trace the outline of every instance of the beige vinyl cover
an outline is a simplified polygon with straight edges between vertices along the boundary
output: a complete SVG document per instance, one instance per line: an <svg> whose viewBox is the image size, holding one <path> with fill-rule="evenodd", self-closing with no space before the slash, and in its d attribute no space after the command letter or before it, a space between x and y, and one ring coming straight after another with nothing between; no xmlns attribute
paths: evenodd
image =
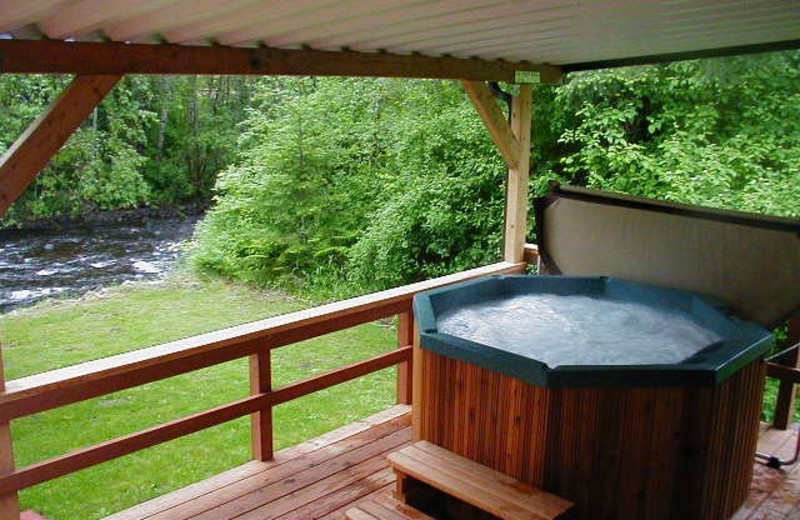
<svg viewBox="0 0 800 520"><path fill-rule="evenodd" d="M658 202L559 185L548 198L537 199L536 206L539 245L546 273L580 276L603 275L709 295L726 303L737 316L771 328L800 310L800 221Z"/></svg>

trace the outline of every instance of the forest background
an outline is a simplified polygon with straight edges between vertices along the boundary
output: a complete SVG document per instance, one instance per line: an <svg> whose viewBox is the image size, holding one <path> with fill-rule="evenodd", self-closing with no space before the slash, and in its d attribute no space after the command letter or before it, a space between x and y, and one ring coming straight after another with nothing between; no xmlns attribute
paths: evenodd
<svg viewBox="0 0 800 520"><path fill-rule="evenodd" d="M259 286L276 287L322 299L349 296L485 264L498 259L502 230L505 168L482 123L457 82L381 79L194 76L128 76L115 88L1 222L8 228L38 219L128 208L198 205L209 208L188 248L188 261L196 270ZM570 74L562 86L536 86L531 198L545 192L548 179L648 197L791 217L800 217L800 51L775 53ZM69 81L69 77L4 75L0 77L0 153Z"/></svg>

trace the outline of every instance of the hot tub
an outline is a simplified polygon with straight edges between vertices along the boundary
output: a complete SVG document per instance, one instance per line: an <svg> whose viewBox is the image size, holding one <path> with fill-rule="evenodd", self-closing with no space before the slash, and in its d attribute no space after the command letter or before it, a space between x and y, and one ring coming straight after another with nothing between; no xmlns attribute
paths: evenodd
<svg viewBox="0 0 800 520"><path fill-rule="evenodd" d="M500 276L465 283L417 295L414 304L419 333L415 353L415 438L428 440L481 463L576 502L576 518L631 519L719 519L731 516L747 496L756 444L764 375L762 357L772 346L772 336L762 327L730 317L720 306L691 293L603 277L525 276ZM526 329L530 321L545 317Z"/></svg>

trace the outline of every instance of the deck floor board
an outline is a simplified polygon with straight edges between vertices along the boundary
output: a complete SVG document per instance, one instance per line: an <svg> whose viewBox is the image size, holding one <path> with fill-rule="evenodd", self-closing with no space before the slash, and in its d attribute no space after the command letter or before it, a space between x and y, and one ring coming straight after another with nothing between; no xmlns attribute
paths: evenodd
<svg viewBox="0 0 800 520"><path fill-rule="evenodd" d="M291 448L278 452L274 461L248 463L195 484L113 515L105 520L213 519L218 520L315 520L342 520L345 511L360 501L393 490L394 477L384 456L408 444L411 440L410 407L399 405L381 413ZM735 520L787 520L800 518L800 463L777 471L756 462L749 500L735 516ZM791 458L798 435L797 426L785 431L762 428L758 451L776 455L783 459Z"/></svg>

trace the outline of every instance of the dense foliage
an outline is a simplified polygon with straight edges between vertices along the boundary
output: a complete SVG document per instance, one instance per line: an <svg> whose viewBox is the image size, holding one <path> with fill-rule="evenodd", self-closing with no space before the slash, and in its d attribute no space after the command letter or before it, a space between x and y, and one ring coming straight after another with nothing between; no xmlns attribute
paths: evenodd
<svg viewBox="0 0 800 520"><path fill-rule="evenodd" d="M481 124L456 83L390 80L306 79L269 81L258 85L257 106L252 110L239 143L243 158L219 176L217 202L199 228L193 258L199 266L231 277L261 283L288 283L309 277L329 288L353 281L362 289L373 289L432 275L495 258L502 224L503 166Z"/></svg>
<svg viewBox="0 0 800 520"><path fill-rule="evenodd" d="M381 288L473 266L498 259L501 229L504 167L468 100L456 84L435 82L327 79L315 81L274 80L257 86L261 105L250 113L239 146L243 156L219 178L217 203L199 231L193 257L199 266L234 278L262 283L315 282L327 290L360 291ZM788 216L800 216L800 55L796 52L572 74L564 86L537 88L534 121L534 194L543 192L549 179L656 198Z"/></svg>
<svg viewBox="0 0 800 520"><path fill-rule="evenodd" d="M377 289L490 262L499 258L505 169L487 133L457 82L330 78L130 77L118 86L11 211L10 222L32 216L213 199L214 205L199 229L190 253L195 267L231 278L263 285L296 286L334 296ZM544 191L549 179L656 198L787 216L800 216L800 52L788 52L571 74L562 87L539 86L535 93L532 197ZM7 145L67 81L63 78L2 76L0 92L0 148Z"/></svg>
<svg viewBox="0 0 800 520"><path fill-rule="evenodd" d="M3 222L12 225L24 219L161 204L176 204L208 200L218 172L232 160L236 136L236 125L245 115L245 108L249 103L250 79L223 77L156 77L126 76L84 123L11 210ZM0 152L5 151L30 122L53 100L69 81L66 76L0 75Z"/></svg>
<svg viewBox="0 0 800 520"><path fill-rule="evenodd" d="M790 52L723 59L675 63L670 65L595 72L577 75L556 93L552 116L561 151L548 159L558 163L550 167L566 179L598 188L670 200L788 216L800 216L800 52Z"/></svg>

